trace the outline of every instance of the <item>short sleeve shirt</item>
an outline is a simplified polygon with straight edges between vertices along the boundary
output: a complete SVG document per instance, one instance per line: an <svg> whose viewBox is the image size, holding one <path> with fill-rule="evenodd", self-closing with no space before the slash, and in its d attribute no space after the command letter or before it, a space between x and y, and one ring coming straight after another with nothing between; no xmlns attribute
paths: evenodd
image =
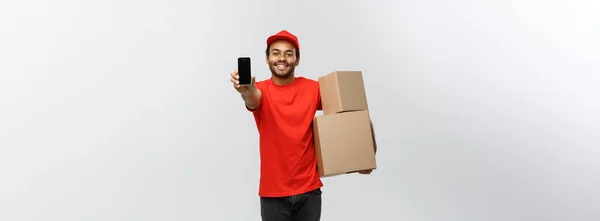
<svg viewBox="0 0 600 221"><path fill-rule="evenodd" d="M318 81L302 77L296 77L291 84L281 86L277 85L270 79L255 83L256 87L261 90L262 96L258 106L254 109L246 108L253 113L256 125L259 133L260 157L261 161L260 168L260 174L259 195L263 197L277 197L294 195L304 193L322 187L322 183L318 174L313 138L312 122L317 110L322 110Z"/></svg>

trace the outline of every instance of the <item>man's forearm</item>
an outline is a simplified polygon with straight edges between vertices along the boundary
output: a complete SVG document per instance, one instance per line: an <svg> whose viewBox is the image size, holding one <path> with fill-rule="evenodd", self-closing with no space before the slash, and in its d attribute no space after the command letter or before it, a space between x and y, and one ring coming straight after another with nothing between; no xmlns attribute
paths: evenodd
<svg viewBox="0 0 600 221"><path fill-rule="evenodd" d="M374 129L372 121L370 122L371 128L372 136L374 144L374 151L376 154L377 150L377 143L376 141Z"/></svg>
<svg viewBox="0 0 600 221"><path fill-rule="evenodd" d="M245 94L242 94L242 98L244 101L246 106L251 109L255 109L257 108L261 98L262 94L262 92L257 88Z"/></svg>

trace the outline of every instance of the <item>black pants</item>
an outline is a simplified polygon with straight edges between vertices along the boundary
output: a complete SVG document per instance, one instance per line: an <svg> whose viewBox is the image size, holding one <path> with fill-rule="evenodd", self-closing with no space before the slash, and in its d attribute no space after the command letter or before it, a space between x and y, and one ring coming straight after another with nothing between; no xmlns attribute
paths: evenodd
<svg viewBox="0 0 600 221"><path fill-rule="evenodd" d="M260 198L261 212L262 221L319 221L321 216L321 209L322 201L321 197L322 193L320 188L306 193L293 196L273 198L263 197Z"/></svg>

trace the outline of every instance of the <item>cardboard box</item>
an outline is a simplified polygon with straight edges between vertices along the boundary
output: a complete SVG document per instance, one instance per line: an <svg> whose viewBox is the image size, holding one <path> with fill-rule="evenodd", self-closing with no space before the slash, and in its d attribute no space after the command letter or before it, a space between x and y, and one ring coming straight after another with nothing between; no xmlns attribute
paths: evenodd
<svg viewBox="0 0 600 221"><path fill-rule="evenodd" d="M363 79L361 71L336 71L318 78L324 115L328 115L333 114L351 111L355 111L368 110L367 100L365 90Z"/></svg>
<svg viewBox="0 0 600 221"><path fill-rule="evenodd" d="M318 166L318 170L321 177L325 177L332 176L376 168L376 164L373 135L371 128L370 116L368 111L354 111L327 115L316 116L313 122L314 140Z"/></svg>

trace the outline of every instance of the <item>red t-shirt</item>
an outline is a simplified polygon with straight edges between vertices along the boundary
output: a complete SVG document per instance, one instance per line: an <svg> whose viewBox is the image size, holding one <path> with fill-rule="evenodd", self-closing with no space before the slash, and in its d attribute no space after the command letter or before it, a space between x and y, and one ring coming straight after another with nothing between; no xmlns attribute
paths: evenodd
<svg viewBox="0 0 600 221"><path fill-rule="evenodd" d="M253 113L259 134L260 154L260 173L259 196L266 197L274 197L289 196L304 193L319 188L323 186L318 173L313 138L312 122L317 110L322 110L318 81L313 80L302 77L296 77L292 84L277 86L270 78L256 83L256 88L261 90L262 96L258 107L253 110L246 108Z"/></svg>

